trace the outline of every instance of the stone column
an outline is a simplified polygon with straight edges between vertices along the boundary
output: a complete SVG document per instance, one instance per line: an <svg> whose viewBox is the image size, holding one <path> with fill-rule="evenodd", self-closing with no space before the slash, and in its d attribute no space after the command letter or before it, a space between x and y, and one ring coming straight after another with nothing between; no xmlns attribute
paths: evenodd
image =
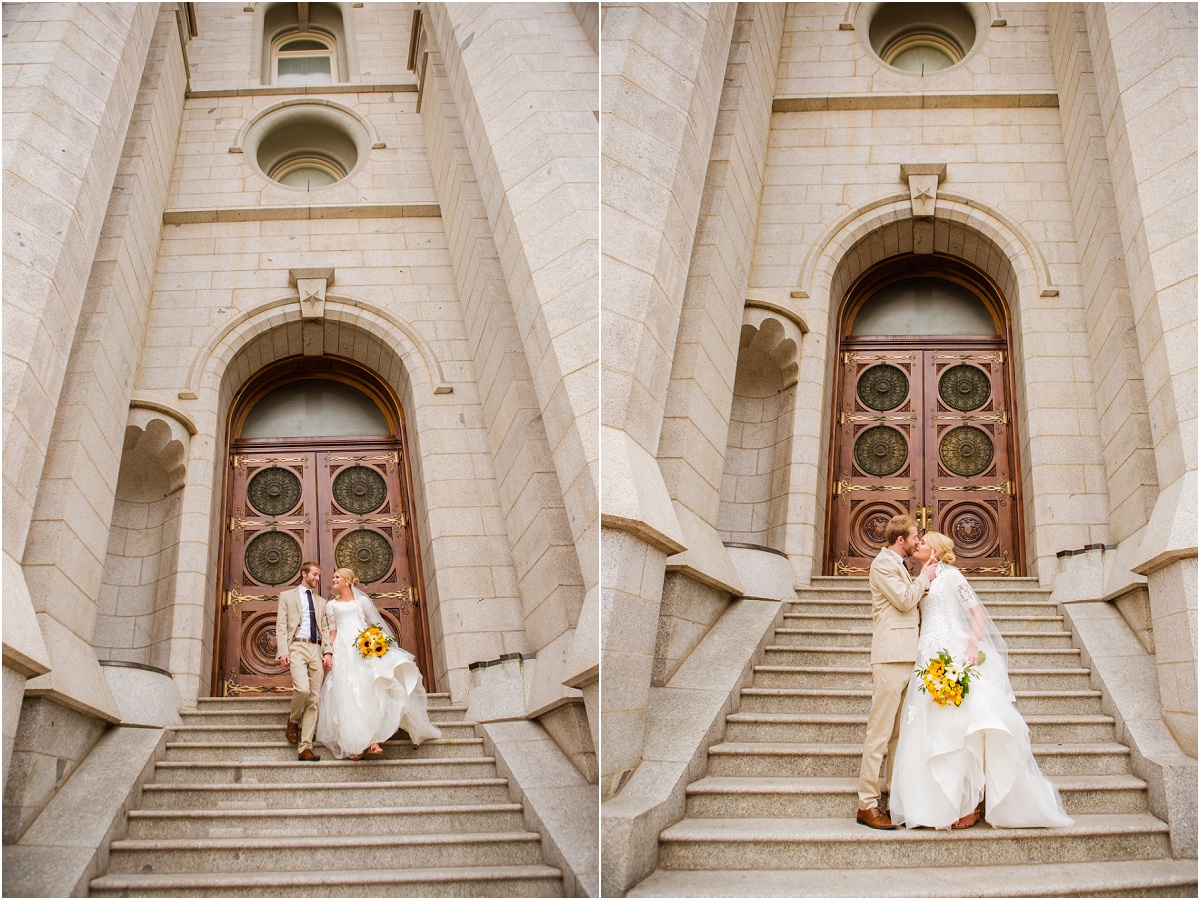
<svg viewBox="0 0 1200 900"><path fill-rule="evenodd" d="M785 9L773 4L739 4L705 181L703 201L691 257L657 457L682 528L687 550L667 560L668 569L732 594L741 594L741 586L717 531L726 445L745 303L758 220Z"/></svg>
<svg viewBox="0 0 1200 900"><path fill-rule="evenodd" d="M1197 754L1196 659L1197 655L1196 418L1197 315L1196 184L1197 61L1195 40L1196 8L1192 4L1106 4L1085 6L1102 124L1111 167L1118 219L1143 375L1160 492L1130 568L1148 579L1159 683L1166 723L1186 753Z"/></svg>
<svg viewBox="0 0 1200 900"><path fill-rule="evenodd" d="M603 560L600 639L605 681L601 722L604 740L602 796L612 795L640 762L666 556L686 549L683 535L656 460L683 299L736 13L734 4L612 6L603 11L602 111L604 136L601 164L605 186L602 209L604 291L602 349L605 370L601 438L605 469L602 500Z"/></svg>
<svg viewBox="0 0 1200 900"><path fill-rule="evenodd" d="M158 12L157 4L14 4L4 10L5 49L4 170L5 263L3 272L5 373L3 438L5 594L4 648L6 696L12 683L8 668L33 674L68 662L59 656L59 632L79 657L89 659L95 686L81 687L79 705L111 719L117 712L85 639L41 615L41 630L54 636L49 655L27 627L46 592L63 586L38 582L23 570L35 503L40 496L55 417L85 301L85 292ZM84 615L73 624L86 630L94 618L94 597L92 616ZM126 408L117 417L123 427Z"/></svg>
<svg viewBox="0 0 1200 900"><path fill-rule="evenodd" d="M552 245L578 261L578 247L595 237L595 227L585 234L580 211L596 204L580 152L593 125L594 82L573 74L572 65L580 60L585 71L594 52L573 11L565 5L451 8L441 4L428 8L420 39L430 55L423 72L420 107L482 403L523 611L528 648L538 659L522 667L529 683L501 677L503 667L485 670L471 700L481 721L515 713L536 717L558 737L580 732L569 724L586 719L587 686L598 681L598 653L578 653L579 629L595 591L598 510L595 498L587 499L597 439L587 411L562 401L585 399L563 380L596 365L595 343L576 342L563 315L572 307L582 323L588 318L579 302L593 274L579 268L579 294L551 272L557 264ZM517 174L529 161L517 154L518 142L540 149L540 163ZM559 121L548 115L561 101L576 109ZM514 64L501 49L516 41L522 63ZM587 750L594 759L597 742L589 740ZM570 756L582 748L563 746Z"/></svg>

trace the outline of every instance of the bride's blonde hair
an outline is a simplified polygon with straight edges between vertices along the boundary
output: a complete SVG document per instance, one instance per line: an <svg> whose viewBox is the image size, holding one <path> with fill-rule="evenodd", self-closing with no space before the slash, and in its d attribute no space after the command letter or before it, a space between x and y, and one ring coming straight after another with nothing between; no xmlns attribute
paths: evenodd
<svg viewBox="0 0 1200 900"><path fill-rule="evenodd" d="M927 531L924 536L924 540L939 554L939 560L944 563L952 565L956 558L953 541L947 536L941 533L932 531Z"/></svg>
<svg viewBox="0 0 1200 900"><path fill-rule="evenodd" d="M359 579L352 569L342 567L335 570L335 574L340 575L349 585L353 586L360 583Z"/></svg>

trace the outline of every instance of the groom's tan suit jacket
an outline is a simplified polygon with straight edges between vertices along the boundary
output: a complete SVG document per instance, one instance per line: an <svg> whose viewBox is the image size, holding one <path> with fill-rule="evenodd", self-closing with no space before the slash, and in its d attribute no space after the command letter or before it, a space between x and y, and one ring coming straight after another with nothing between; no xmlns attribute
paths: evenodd
<svg viewBox="0 0 1200 900"><path fill-rule="evenodd" d="M281 592L277 607L276 633L277 637L277 660L283 655L289 653L290 645L295 638L301 622L301 603L306 603L301 588L297 587ZM313 590L313 602L322 647L330 647L330 640L328 622L326 612L326 600Z"/></svg>
<svg viewBox="0 0 1200 900"><path fill-rule="evenodd" d="M924 574L913 580L897 554L885 546L871 565L869 579L872 601L873 634L871 652L871 663L900 662L914 662L917 656L919 628L919 615L918 604L931 584Z"/></svg>

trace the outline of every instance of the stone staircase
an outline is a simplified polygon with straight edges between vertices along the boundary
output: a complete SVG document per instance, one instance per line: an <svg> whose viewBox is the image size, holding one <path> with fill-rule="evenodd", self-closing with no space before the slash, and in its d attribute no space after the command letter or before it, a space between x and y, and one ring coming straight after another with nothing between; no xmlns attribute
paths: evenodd
<svg viewBox="0 0 1200 900"><path fill-rule="evenodd" d="M510 801L508 786L464 715L466 708L451 705L447 694L430 694L430 717L444 735L415 749L407 739L386 741L382 758L361 761L337 760L319 744L322 762L300 762L284 735L289 698L205 698L168 737L165 755L128 819L128 836L112 843L107 873L91 881L92 896L359 897L563 896L561 871L543 864L540 835L525 828L522 805Z"/></svg>
<svg viewBox="0 0 1200 900"><path fill-rule="evenodd" d="M657 870L627 896L1197 896L1196 860L1171 860L1168 826L1150 814L1146 784L1131 773L1129 748L1115 741L1115 720L1102 713L1100 692L1090 688L1090 673L1048 594L1032 579L977 579L972 582L1009 645L1012 682L1041 769L1056 782L1075 827L1068 829L993 829L985 824L965 831L872 830L855 823L857 777L870 698L870 602L865 578L815 578L813 586L789 604L751 684L742 690L737 712L727 715L724 740L709 749L707 774L688 786L685 818L661 832Z"/></svg>

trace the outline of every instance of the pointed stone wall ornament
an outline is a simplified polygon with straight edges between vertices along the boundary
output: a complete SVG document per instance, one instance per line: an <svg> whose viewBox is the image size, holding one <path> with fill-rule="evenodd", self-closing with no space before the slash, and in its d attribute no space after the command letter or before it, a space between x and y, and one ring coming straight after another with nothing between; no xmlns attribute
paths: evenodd
<svg viewBox="0 0 1200 900"><path fill-rule="evenodd" d="M324 322L326 292L328 287L333 285L335 269L331 268L298 268L289 270L289 283L297 288L301 310L303 354L307 356L321 356L324 351Z"/></svg>
<svg viewBox="0 0 1200 900"><path fill-rule="evenodd" d="M935 217L938 186L945 177L947 166L943 164L902 164L900 168L901 180L908 182L912 205L914 244L914 254L930 254L933 249L933 217Z"/></svg>
<svg viewBox="0 0 1200 900"><path fill-rule="evenodd" d="M326 293L327 288L334 284L334 268L298 268L289 270L289 284L298 288L302 319L323 319Z"/></svg>

